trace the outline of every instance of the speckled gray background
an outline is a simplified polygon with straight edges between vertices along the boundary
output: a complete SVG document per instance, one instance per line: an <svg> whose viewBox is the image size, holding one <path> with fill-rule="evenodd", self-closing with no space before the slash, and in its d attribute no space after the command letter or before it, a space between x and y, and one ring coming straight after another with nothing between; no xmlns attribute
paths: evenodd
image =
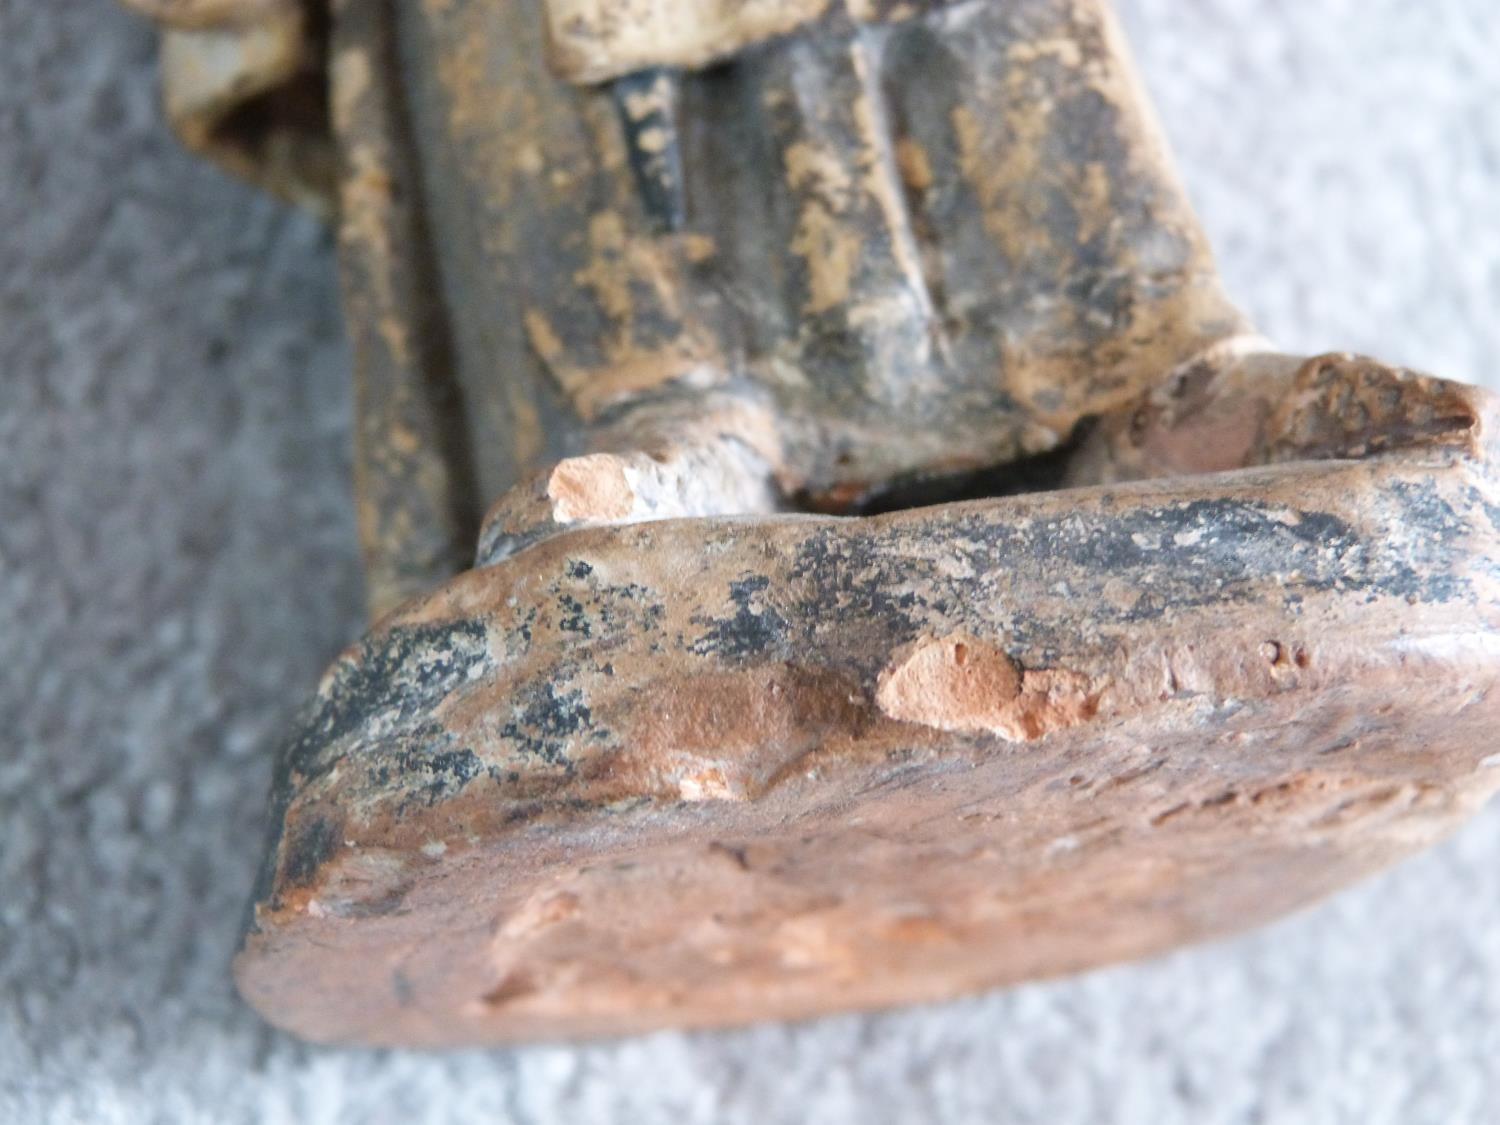
<svg viewBox="0 0 1500 1125"><path fill-rule="evenodd" d="M290 710L361 621L348 474L348 376L326 234L178 152L159 122L149 32L104 0L0 0L0 1002L0 1121L575 1122L1269 1122L1450 1123L1500 1121L1500 806L1444 847L1325 906L1245 939L1155 962L931 1009L716 1035L665 1035L612 1045L430 1056L309 1049L270 1031L232 996L226 968L257 851L271 747ZM1121 5L1143 67L1232 287L1273 336L1292 348L1352 347L1463 379L1494 383L1500 333L1500 7L1491 0L1128 0Z"/></svg>

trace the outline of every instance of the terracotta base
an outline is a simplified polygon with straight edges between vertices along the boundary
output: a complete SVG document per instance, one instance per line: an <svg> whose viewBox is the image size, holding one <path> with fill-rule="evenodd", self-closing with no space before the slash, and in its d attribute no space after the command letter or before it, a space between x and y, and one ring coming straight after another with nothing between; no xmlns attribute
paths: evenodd
<svg viewBox="0 0 1500 1125"><path fill-rule="evenodd" d="M287 761L275 819L283 825L235 975L245 996L274 1022L315 1040L439 1045L728 1024L929 1000L1158 952L1267 921L1438 839L1500 786L1494 731L1500 720L1500 512L1481 447L1460 442L1359 462L1304 463L945 506L852 521L797 516L674 520L560 533L497 565L469 573L391 616L331 671Z"/></svg>

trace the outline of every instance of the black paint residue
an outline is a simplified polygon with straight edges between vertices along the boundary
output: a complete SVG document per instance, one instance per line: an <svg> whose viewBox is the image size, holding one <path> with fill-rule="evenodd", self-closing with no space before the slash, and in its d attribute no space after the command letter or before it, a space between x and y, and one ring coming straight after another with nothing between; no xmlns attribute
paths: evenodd
<svg viewBox="0 0 1500 1125"><path fill-rule="evenodd" d="M572 763L567 752L569 741L586 733L596 737L603 737L594 725L592 714L579 691L558 692L550 682L523 689L519 716L501 728L501 735L517 744L522 753L537 757L550 764L571 768Z"/></svg>
<svg viewBox="0 0 1500 1125"><path fill-rule="evenodd" d="M752 576L730 583L730 599L737 609L732 617L720 619L695 619L698 623L710 625L709 630L693 644L692 651L700 655L714 654L733 659L762 656L784 646L789 631L786 619L761 597L770 585L766 576Z"/></svg>

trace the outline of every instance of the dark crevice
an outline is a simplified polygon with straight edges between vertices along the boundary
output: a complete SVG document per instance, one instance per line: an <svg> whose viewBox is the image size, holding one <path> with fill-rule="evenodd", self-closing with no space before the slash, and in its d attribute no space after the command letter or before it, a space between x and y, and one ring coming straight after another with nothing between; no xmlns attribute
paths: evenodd
<svg viewBox="0 0 1500 1125"><path fill-rule="evenodd" d="M1073 456L1095 425L1096 419L1089 417L1079 422L1066 440L1050 451L966 472L947 474L911 474L874 489L839 509L838 515L871 516L944 504L1058 490L1065 487L1068 467ZM819 504L813 497L797 497L796 507L803 511L830 514L826 504Z"/></svg>
<svg viewBox="0 0 1500 1125"><path fill-rule="evenodd" d="M268 188L296 202L308 194L330 199L335 194L337 157L328 128L328 106L325 76L321 72L308 70L255 96L243 99L214 123L205 145L236 170L256 178Z"/></svg>
<svg viewBox="0 0 1500 1125"><path fill-rule="evenodd" d="M449 541L450 563L456 572L465 566L484 511L467 427L462 423L467 410L456 375L457 361L452 333L452 315L440 281L440 264L429 219L430 207L422 178L416 169L418 151L397 39L400 10L395 0L386 0L383 13L383 64L387 74L395 76L390 85L392 144L402 154L413 199L410 216L415 291L424 295L419 326L427 396L438 422L436 430L450 474L448 498L453 531Z"/></svg>

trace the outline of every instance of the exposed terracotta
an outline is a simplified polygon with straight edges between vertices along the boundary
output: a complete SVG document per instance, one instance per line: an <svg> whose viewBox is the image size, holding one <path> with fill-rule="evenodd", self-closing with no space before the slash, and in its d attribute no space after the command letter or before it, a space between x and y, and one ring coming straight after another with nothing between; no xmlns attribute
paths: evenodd
<svg viewBox="0 0 1500 1125"><path fill-rule="evenodd" d="M1490 732L1500 718L1500 522L1492 400L1480 391L1352 355L1280 355L1226 299L1108 11L1099 0L957 0L916 4L603 0L223 5L158 0L170 112L188 142L297 196L334 200L357 377L356 481L375 627L331 668L283 754L267 858L235 974L242 993L273 1022L314 1040L441 1045L716 1025L928 1000L1162 951L1276 918L1443 836L1500 787Z"/></svg>
<svg viewBox="0 0 1500 1125"><path fill-rule="evenodd" d="M949 731L993 734L1009 741L1030 741L1095 717L1099 695L1088 678L1063 669L1024 670L1002 650L964 632L939 638L924 637L904 652L897 654L880 676L874 701L882 713L892 719Z"/></svg>

